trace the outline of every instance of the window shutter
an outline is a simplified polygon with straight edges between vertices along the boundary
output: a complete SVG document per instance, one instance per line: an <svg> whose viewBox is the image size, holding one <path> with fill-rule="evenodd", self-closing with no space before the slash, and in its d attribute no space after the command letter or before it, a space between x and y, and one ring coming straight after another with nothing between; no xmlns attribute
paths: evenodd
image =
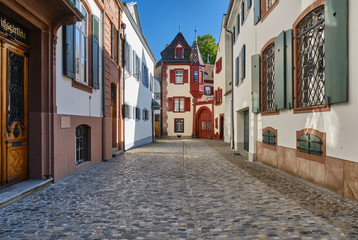
<svg viewBox="0 0 358 240"><path fill-rule="evenodd" d="M237 17L237 33L235 34L239 35L240 31L240 20L241 22L240 18L240 14L238 14Z"/></svg>
<svg viewBox="0 0 358 240"><path fill-rule="evenodd" d="M234 45L235 41L235 27L233 28L232 37L232 42Z"/></svg>
<svg viewBox="0 0 358 240"><path fill-rule="evenodd" d="M245 44L242 46L241 55L242 60L241 65L241 78L242 80L245 79L246 75L245 66L246 68L246 46Z"/></svg>
<svg viewBox="0 0 358 240"><path fill-rule="evenodd" d="M65 75L71 78L75 78L75 44L74 25L69 26L65 25L63 28L64 39L63 41L64 45L63 47L64 51L63 56L64 54L63 61L64 71L64 75Z"/></svg>
<svg viewBox="0 0 358 240"><path fill-rule="evenodd" d="M173 103L174 105L173 98L168 98L168 111L173 111L174 108Z"/></svg>
<svg viewBox="0 0 358 240"><path fill-rule="evenodd" d="M220 99L220 103L222 103L222 89L220 89L220 95L219 93Z"/></svg>
<svg viewBox="0 0 358 240"><path fill-rule="evenodd" d="M327 104L331 104L343 102L348 102L348 0L327 0L325 4L325 99Z"/></svg>
<svg viewBox="0 0 358 240"><path fill-rule="evenodd" d="M120 65L121 65L121 41L120 32L118 29L117 34L117 64Z"/></svg>
<svg viewBox="0 0 358 240"><path fill-rule="evenodd" d="M288 109L292 109L293 107L293 33L292 29L285 31L285 69L286 67L285 76L285 82L286 87L285 92L286 90L285 108Z"/></svg>
<svg viewBox="0 0 358 240"><path fill-rule="evenodd" d="M114 24L111 24L111 58L114 59Z"/></svg>
<svg viewBox="0 0 358 240"><path fill-rule="evenodd" d="M213 89L215 88L211 87L210 88L210 95L213 95L214 90Z"/></svg>
<svg viewBox="0 0 358 240"><path fill-rule="evenodd" d="M274 55L275 63L275 81L275 99L276 109L280 110L285 108L285 76L285 45L284 47L285 41L285 33L283 30L278 36L275 41L275 57Z"/></svg>
<svg viewBox="0 0 358 240"><path fill-rule="evenodd" d="M235 83L236 87L239 83L239 57L236 57L236 70Z"/></svg>
<svg viewBox="0 0 358 240"><path fill-rule="evenodd" d="M261 19L261 0L254 0L254 24L256 25Z"/></svg>
<svg viewBox="0 0 358 240"><path fill-rule="evenodd" d="M251 65L252 73L252 77L251 75L252 81L252 112L257 113L261 112L260 111L260 54L256 54L258 55L254 55L251 57L251 61L252 67Z"/></svg>
<svg viewBox="0 0 358 240"><path fill-rule="evenodd" d="M244 15L244 0L241 5L241 25L245 24L244 23L245 16Z"/></svg>
<svg viewBox="0 0 358 240"><path fill-rule="evenodd" d="M175 70L170 70L170 83L175 83Z"/></svg>
<svg viewBox="0 0 358 240"><path fill-rule="evenodd" d="M128 44L128 57L129 63L128 70L129 68L129 73L130 73L134 72L132 70L132 66L133 58L131 52L132 54L132 49L131 45Z"/></svg>
<svg viewBox="0 0 358 240"><path fill-rule="evenodd" d="M191 105L190 107L191 103L191 98L190 97L186 97L185 100L185 111L190 111Z"/></svg>
<svg viewBox="0 0 358 240"><path fill-rule="evenodd" d="M250 9L252 4L251 1L252 0L247 0L247 10L249 10Z"/></svg>
<svg viewBox="0 0 358 240"><path fill-rule="evenodd" d="M183 81L184 83L188 83L188 70L184 70L183 73Z"/></svg>
<svg viewBox="0 0 358 240"><path fill-rule="evenodd" d="M92 53L93 51L92 58L92 87L96 89L99 89L99 42L99 19L96 15L92 15L93 34L92 37Z"/></svg>

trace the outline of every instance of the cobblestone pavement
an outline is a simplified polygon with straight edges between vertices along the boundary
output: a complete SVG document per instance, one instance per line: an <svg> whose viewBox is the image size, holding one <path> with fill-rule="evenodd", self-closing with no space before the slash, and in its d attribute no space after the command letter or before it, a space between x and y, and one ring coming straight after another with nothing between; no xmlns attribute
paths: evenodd
<svg viewBox="0 0 358 240"><path fill-rule="evenodd" d="M185 239L358 239L358 203L344 198L329 191L310 184L277 170L258 163L250 163L241 157L234 156L228 145L217 141L189 140L165 140L129 151L116 159L102 163L73 175L30 197L0 210L0 239L7 239Z"/></svg>

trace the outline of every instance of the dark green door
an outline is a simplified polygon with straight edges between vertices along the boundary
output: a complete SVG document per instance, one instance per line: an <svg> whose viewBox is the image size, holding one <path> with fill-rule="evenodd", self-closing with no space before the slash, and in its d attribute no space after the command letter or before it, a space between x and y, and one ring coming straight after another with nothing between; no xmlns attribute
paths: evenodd
<svg viewBox="0 0 358 240"><path fill-rule="evenodd" d="M249 111L244 111L244 149L247 151L249 151Z"/></svg>

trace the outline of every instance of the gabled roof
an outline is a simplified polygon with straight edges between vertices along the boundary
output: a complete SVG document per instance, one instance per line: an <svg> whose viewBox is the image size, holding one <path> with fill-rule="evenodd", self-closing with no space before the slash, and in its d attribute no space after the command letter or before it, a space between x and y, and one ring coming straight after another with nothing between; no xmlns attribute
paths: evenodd
<svg viewBox="0 0 358 240"><path fill-rule="evenodd" d="M161 52L162 60L165 63L177 63L190 64L190 58L191 48L190 46L185 39L182 33L180 32L179 32L170 44ZM182 59L176 59L175 56L175 48L178 44L179 42L184 48L184 58Z"/></svg>
<svg viewBox="0 0 358 240"><path fill-rule="evenodd" d="M202 65L204 66L205 64L202 58L198 44L196 40L195 40L192 47L190 55L191 64L194 65Z"/></svg>
<svg viewBox="0 0 358 240"><path fill-rule="evenodd" d="M126 3L126 5L129 11L136 23L138 28L140 31L141 33L142 31L141 24L139 16L138 7L136 2L128 2L130 3Z"/></svg>

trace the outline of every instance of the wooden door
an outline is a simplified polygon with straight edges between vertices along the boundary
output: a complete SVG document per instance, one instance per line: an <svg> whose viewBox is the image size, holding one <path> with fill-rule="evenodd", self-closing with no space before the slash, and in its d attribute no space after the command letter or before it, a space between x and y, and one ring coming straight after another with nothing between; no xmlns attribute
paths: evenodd
<svg viewBox="0 0 358 240"><path fill-rule="evenodd" d="M1 45L1 185L4 186L19 182L28 178L28 131L29 127L28 122L28 59L26 55L25 49L21 48L10 42L2 42Z"/></svg>
<svg viewBox="0 0 358 240"><path fill-rule="evenodd" d="M112 127L112 147L115 148L117 147L117 106L116 101L117 103L116 85L112 84L111 87L111 109Z"/></svg>
<svg viewBox="0 0 358 240"><path fill-rule="evenodd" d="M154 120L155 120L154 123L155 133L155 137L159 137L160 132L159 134L160 124L159 116L160 115L156 114Z"/></svg>
<svg viewBox="0 0 358 240"><path fill-rule="evenodd" d="M224 135L224 118L222 115L220 118L220 139L223 139Z"/></svg>
<svg viewBox="0 0 358 240"><path fill-rule="evenodd" d="M198 117L199 137L202 138L209 138L210 134L211 136L212 128L212 122L211 111L207 109L206 109L201 112L200 113Z"/></svg>
<svg viewBox="0 0 358 240"><path fill-rule="evenodd" d="M249 151L249 111L244 111L244 149L247 151Z"/></svg>

